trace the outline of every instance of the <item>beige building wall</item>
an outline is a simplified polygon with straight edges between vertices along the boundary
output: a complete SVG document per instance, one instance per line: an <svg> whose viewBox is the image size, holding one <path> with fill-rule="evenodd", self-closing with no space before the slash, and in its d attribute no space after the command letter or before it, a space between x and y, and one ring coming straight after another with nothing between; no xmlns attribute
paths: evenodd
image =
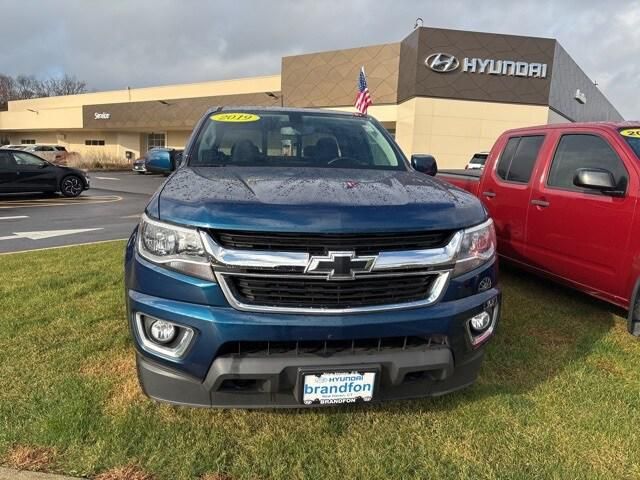
<svg viewBox="0 0 640 480"><path fill-rule="evenodd" d="M0 112L0 130L46 130L59 129L82 128L83 124L82 107L80 106L57 108L50 107L39 109L27 107L21 110L11 111L13 103L22 103L13 101L8 103L9 111ZM52 99L49 98L45 99L39 99L40 101ZM57 97L60 98L71 98L69 97Z"/></svg>
<svg viewBox="0 0 640 480"><path fill-rule="evenodd" d="M28 131L8 134L8 138L11 144L21 144L23 140L33 140L37 143L48 144L56 144L64 146L71 152L76 152L84 156L94 156L99 155L114 156L124 160L127 151L133 152L134 158L140 157L146 150L145 133L133 132L93 131L89 130L75 130L71 131ZM173 131L163 132L159 131L156 133L166 133L166 146L170 148L183 148L192 131ZM86 140L104 140L105 146L85 145Z"/></svg>
<svg viewBox="0 0 640 480"><path fill-rule="evenodd" d="M35 140L36 143L49 144L58 144L66 147L69 152L76 152L84 156L116 156L120 158L125 158L126 151L133 151L136 159L140 154L141 150L141 138L139 133L133 132L106 132L83 130L76 130L72 131L53 132L49 131L37 131L13 133L8 136L11 144L21 144L23 140ZM85 140L104 140L105 146L89 145L85 144Z"/></svg>
<svg viewBox="0 0 640 480"><path fill-rule="evenodd" d="M192 131L168 131L166 138L166 146L169 148L184 148Z"/></svg>
<svg viewBox="0 0 640 480"><path fill-rule="evenodd" d="M501 133L509 129L535 125L546 124L549 118L549 108L545 106L522 105L446 99L432 98L413 98L397 106L396 139L407 156L416 153L428 153L434 155L441 168L463 168L474 153L482 151L488 151Z"/></svg>

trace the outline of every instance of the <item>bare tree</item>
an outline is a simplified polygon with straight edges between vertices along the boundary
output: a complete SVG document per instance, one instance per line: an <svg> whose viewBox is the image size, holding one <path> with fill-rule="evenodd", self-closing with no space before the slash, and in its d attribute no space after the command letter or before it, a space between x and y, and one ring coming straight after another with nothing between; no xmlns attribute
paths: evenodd
<svg viewBox="0 0 640 480"><path fill-rule="evenodd" d="M0 109L6 108L7 102L15 97L15 80L11 77L6 75L0 74Z"/></svg>
<svg viewBox="0 0 640 480"><path fill-rule="evenodd" d="M39 79L32 75L19 75L14 78L8 75L0 74L0 108L6 107L7 102L13 100L27 99L83 93L87 91L86 83L73 76L66 74L61 77L51 77L43 79Z"/></svg>
<svg viewBox="0 0 640 480"><path fill-rule="evenodd" d="M49 91L49 96L66 95L70 95L84 93L87 91L86 82L78 80L76 77L65 74L64 76L57 79L49 79L53 80L52 87Z"/></svg>
<svg viewBox="0 0 640 480"><path fill-rule="evenodd" d="M19 75L15 78L16 88L16 95L18 99L27 99L36 98L40 94L44 93L37 79L32 75Z"/></svg>

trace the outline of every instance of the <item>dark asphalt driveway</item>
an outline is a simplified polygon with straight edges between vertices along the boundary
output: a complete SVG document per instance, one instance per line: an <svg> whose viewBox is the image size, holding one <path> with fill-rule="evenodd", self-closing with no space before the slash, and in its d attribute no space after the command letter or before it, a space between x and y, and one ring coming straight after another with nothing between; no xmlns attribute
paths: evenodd
<svg viewBox="0 0 640 480"><path fill-rule="evenodd" d="M0 195L0 253L4 253L93 242L128 238L136 224L150 197L165 179L161 176L153 175L142 175L132 172L90 172L92 188L86 191L79 198L70 199L59 196L49 197L40 194Z"/></svg>

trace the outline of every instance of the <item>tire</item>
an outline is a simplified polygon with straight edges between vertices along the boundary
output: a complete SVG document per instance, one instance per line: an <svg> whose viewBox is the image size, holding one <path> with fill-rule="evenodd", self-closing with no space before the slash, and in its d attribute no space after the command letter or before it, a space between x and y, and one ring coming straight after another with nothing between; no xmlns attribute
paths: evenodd
<svg viewBox="0 0 640 480"><path fill-rule="evenodd" d="M61 180L60 187L60 191L64 197L74 198L80 195L84 189L84 182L79 176L75 175L67 175Z"/></svg>
<svg viewBox="0 0 640 480"><path fill-rule="evenodd" d="M145 175L146 172L141 171L137 171L138 174L141 175Z"/></svg>
<svg viewBox="0 0 640 480"><path fill-rule="evenodd" d="M627 326L629 333L637 337L640 337L640 277L636 282L631 296L628 314Z"/></svg>

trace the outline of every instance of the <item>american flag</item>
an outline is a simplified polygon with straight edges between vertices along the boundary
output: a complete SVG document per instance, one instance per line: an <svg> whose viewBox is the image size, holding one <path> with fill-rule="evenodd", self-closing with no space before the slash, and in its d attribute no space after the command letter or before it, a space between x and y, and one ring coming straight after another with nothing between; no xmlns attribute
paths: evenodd
<svg viewBox="0 0 640 480"><path fill-rule="evenodd" d="M368 89L365 72L363 66L360 71L358 85L358 94L355 103L355 107L361 114L366 114L368 108L372 103L371 97Z"/></svg>

